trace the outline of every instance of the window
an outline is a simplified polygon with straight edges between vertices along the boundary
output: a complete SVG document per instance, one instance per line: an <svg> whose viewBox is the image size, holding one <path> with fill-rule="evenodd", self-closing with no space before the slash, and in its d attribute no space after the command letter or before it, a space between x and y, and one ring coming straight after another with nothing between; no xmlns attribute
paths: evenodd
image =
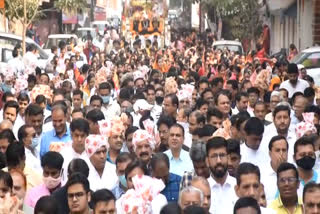
<svg viewBox="0 0 320 214"><path fill-rule="evenodd" d="M302 64L308 69L309 68L319 68L320 66L320 52L315 52L317 53L312 53L308 56L304 60Z"/></svg>

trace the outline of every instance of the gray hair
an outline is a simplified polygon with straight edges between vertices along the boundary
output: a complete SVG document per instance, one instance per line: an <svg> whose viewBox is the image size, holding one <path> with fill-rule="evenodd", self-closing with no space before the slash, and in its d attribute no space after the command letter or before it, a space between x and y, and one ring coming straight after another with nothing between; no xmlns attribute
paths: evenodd
<svg viewBox="0 0 320 214"><path fill-rule="evenodd" d="M276 105L279 106L281 105L282 106L288 106L291 110L291 106L290 103L289 103L285 101L281 101L283 102L280 102Z"/></svg>
<svg viewBox="0 0 320 214"><path fill-rule="evenodd" d="M192 186L186 186L188 187L184 187L179 193L179 196L178 203L181 207L181 201L183 193L189 193L193 192L201 194L200 195L200 206L204 205L203 204L204 197L203 192L199 189Z"/></svg>
<svg viewBox="0 0 320 214"><path fill-rule="evenodd" d="M205 161L206 159L206 147L205 143L199 142L194 142L191 147L189 153L191 160L195 162Z"/></svg>
<svg viewBox="0 0 320 214"><path fill-rule="evenodd" d="M270 96L270 99L275 96L278 96L280 98L280 102L284 101L284 99L282 95L279 91L273 91Z"/></svg>
<svg viewBox="0 0 320 214"><path fill-rule="evenodd" d="M191 181L191 185L192 187L192 183L199 182L200 182L208 187L209 187L210 190L210 185L208 181L208 180L203 177L199 176L194 176Z"/></svg>

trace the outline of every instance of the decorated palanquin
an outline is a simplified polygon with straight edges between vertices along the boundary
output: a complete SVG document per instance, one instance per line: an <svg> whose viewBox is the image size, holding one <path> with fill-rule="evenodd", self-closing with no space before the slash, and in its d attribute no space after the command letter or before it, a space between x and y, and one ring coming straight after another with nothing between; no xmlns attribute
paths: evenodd
<svg viewBox="0 0 320 214"><path fill-rule="evenodd" d="M124 11L122 19L122 29L124 33L129 31L133 40L137 35L142 35L146 37L153 36L151 35L160 37L164 33L166 21L168 14L168 9L167 5L166 0L126 0L125 2ZM129 28L125 25L129 24Z"/></svg>

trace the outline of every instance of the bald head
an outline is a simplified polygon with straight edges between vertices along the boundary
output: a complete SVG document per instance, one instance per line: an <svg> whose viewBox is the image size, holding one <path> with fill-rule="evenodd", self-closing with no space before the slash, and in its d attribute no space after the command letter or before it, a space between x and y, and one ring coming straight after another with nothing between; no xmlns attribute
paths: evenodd
<svg viewBox="0 0 320 214"><path fill-rule="evenodd" d="M191 182L191 186L196 188L202 191L204 198L202 207L208 211L208 214L211 204L211 191L209 183L204 177L197 176L193 178Z"/></svg>
<svg viewBox="0 0 320 214"><path fill-rule="evenodd" d="M8 129L12 130L13 129L13 125L11 121L9 120L3 120L0 124L0 132L1 132L6 129Z"/></svg>
<svg viewBox="0 0 320 214"><path fill-rule="evenodd" d="M302 121L303 120L302 113L304 112L305 108L307 105L308 100L303 96L297 96L294 100L293 107L295 114L295 115L298 119Z"/></svg>

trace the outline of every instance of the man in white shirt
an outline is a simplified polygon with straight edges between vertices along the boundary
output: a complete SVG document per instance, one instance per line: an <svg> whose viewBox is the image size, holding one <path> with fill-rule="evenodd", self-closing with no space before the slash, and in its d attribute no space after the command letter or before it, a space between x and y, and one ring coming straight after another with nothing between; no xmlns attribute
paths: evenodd
<svg viewBox="0 0 320 214"><path fill-rule="evenodd" d="M110 120L116 116L119 116L121 111L120 105L115 101L112 99L111 94L111 86L109 83L105 82L104 82L99 85L98 93L102 99L103 103L102 104L101 110L104 114L105 118Z"/></svg>
<svg viewBox="0 0 320 214"><path fill-rule="evenodd" d="M260 172L259 167L251 163L241 163L239 166L237 173L238 173L237 178L237 184L234 189L236 193L236 195L240 198L247 197L251 197L258 201L259 201L260 195L260 191L262 190L260 180ZM260 206L261 214L270 214L277 213L272 210L272 209L261 207Z"/></svg>
<svg viewBox="0 0 320 214"><path fill-rule="evenodd" d="M244 130L245 132L245 143L244 143L240 146L241 156L241 162L249 162L259 166L261 169L267 163L269 162L269 158L267 153L265 147L261 146L262 137L264 132L264 126L260 119L259 119L255 117L251 117L245 124Z"/></svg>
<svg viewBox="0 0 320 214"><path fill-rule="evenodd" d="M67 143L64 147L60 152L64 159L63 168L63 181L67 181L67 171L69 164L73 159L78 158L82 159L88 162L88 158L86 153L85 150L85 140L86 138L89 134L89 124L87 120L79 118L80 119L76 119L71 122L70 127L71 132L72 142Z"/></svg>
<svg viewBox="0 0 320 214"><path fill-rule="evenodd" d="M14 72L18 77L23 74L25 64L24 66L24 64L20 55L21 50L21 46L19 44L19 46L17 45L12 52L13 59L9 60L8 62L8 66L13 69Z"/></svg>
<svg viewBox="0 0 320 214"><path fill-rule="evenodd" d="M108 148L107 139L100 135L89 135L85 141L85 147L86 153L90 161L88 162L89 170L89 175L88 179L90 183L91 189L93 191L105 188L111 190L117 185L118 179L116 172L116 166L106 161L107 157L107 152Z"/></svg>
<svg viewBox="0 0 320 214"><path fill-rule="evenodd" d="M297 92L304 92L305 88L309 87L309 83L307 81L298 78L299 74L299 71L297 65L293 63L290 63L288 66L288 77L289 79L281 83L280 88L284 88L288 91L289 95L288 97L291 98L294 93Z"/></svg>
<svg viewBox="0 0 320 214"><path fill-rule="evenodd" d="M224 138L220 137L214 137L208 141L206 146L207 154L206 162L210 169L212 175L207 179L210 185L211 191L211 202L210 213L232 213L233 209L233 201L236 196L234 191L234 187L236 184L236 180L228 174L227 169L228 165L227 142Z"/></svg>
<svg viewBox="0 0 320 214"><path fill-rule="evenodd" d="M278 194L277 181L277 175L276 173L278 168L280 164L287 161L288 157L288 143L285 137L283 136L278 135L271 138L269 145L269 155L271 159L271 162L262 170L261 171L261 180L263 184L266 188L264 188L267 202L268 203L272 202L276 198Z"/></svg>
<svg viewBox="0 0 320 214"><path fill-rule="evenodd" d="M31 169L36 171L40 174L42 174L42 168L40 162L39 151L37 150L38 140L36 137L36 132L34 128L30 125L24 125L22 126L21 126L18 132L18 138L19 142L24 144L25 148L25 154L26 158L25 163Z"/></svg>
<svg viewBox="0 0 320 214"><path fill-rule="evenodd" d="M238 113L243 111L247 111L248 104L249 100L249 96L248 93L244 92L238 92L235 97L236 103L235 109L234 107L232 110L232 115L234 115L238 114Z"/></svg>
<svg viewBox="0 0 320 214"><path fill-rule="evenodd" d="M39 155L41 138L43 130L43 125L44 117L43 110L39 105L30 103L32 104L29 104L25 111L25 124L28 125L32 126L35 129L36 133L35 140L34 138L35 150L38 157Z"/></svg>
<svg viewBox="0 0 320 214"><path fill-rule="evenodd" d="M263 138L262 143L263 148L264 148L266 152L271 138L278 135L285 137L289 145L288 151L289 161L290 162L294 161L293 160L293 150L294 144L296 140L296 135L294 129L290 128L290 120L291 122L289 104L285 102L281 103L279 103L279 105L274 109L273 114L273 119L274 117L273 123L266 127Z"/></svg>

